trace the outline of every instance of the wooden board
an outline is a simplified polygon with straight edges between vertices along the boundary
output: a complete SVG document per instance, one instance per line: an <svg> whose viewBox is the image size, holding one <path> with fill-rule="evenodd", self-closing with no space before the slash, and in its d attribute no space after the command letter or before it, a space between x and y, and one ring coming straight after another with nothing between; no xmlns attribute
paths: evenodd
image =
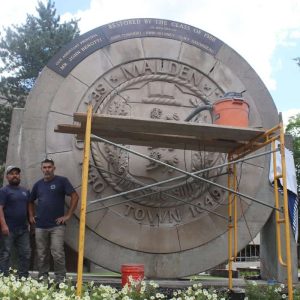
<svg viewBox="0 0 300 300"><path fill-rule="evenodd" d="M129 117L94 114L92 118L92 134L107 139L116 143L157 147L206 151L227 153L238 147L246 144L252 139L264 133L264 131L257 129L214 125L205 123L194 123L133 118ZM59 124L55 130L57 132L73 134L77 134L79 138L83 139L85 131L86 113L74 113L74 121L79 124Z"/></svg>

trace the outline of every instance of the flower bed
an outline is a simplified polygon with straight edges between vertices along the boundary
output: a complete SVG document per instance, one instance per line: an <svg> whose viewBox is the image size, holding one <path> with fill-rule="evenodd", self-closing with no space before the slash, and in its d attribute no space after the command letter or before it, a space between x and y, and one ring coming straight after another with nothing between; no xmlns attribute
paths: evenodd
<svg viewBox="0 0 300 300"><path fill-rule="evenodd" d="M131 281L129 286L119 289L106 285L96 285L92 282L83 285L81 297L76 296L76 287L72 284L71 280L57 284L51 279L46 282L37 280L30 277L18 279L14 272L8 277L0 276L0 299L5 300L67 300L71 299L82 300L151 300L159 299L174 300L204 300L208 299L215 300L225 300L234 299L234 296L227 291L218 291L214 289L204 289L201 283L191 283L191 286L186 289L173 291L171 295L164 294L159 288L158 284L152 281L146 282L135 282ZM246 283L244 300L262 300L266 299L271 300L287 299L286 289L284 285L257 285L255 281ZM300 300L300 294L299 290L295 290L294 297L295 300Z"/></svg>
<svg viewBox="0 0 300 300"><path fill-rule="evenodd" d="M52 279L46 282L40 282L37 280L30 277L18 279L14 273L7 277L0 275L0 299L5 300L48 300L52 299L59 300L66 300L70 299L83 300L149 300L161 299L182 300L190 300L194 299L200 300L204 299L221 300L227 300L226 296L219 293L215 290L210 290L204 289L200 283L194 284L190 287L184 290L176 290L171 297L167 296L161 292L160 292L158 284L152 281L148 282L143 281L141 282L130 282L130 286L127 285L123 288L119 290L110 286L102 285L96 285L92 282L83 285L82 293L81 297L76 296L76 289L71 281L62 282L56 285Z"/></svg>

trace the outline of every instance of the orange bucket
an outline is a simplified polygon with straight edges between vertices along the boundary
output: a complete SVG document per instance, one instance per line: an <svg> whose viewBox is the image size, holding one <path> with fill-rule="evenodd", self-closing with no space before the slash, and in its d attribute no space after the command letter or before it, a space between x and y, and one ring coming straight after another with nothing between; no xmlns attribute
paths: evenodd
<svg viewBox="0 0 300 300"><path fill-rule="evenodd" d="M144 278L144 265L140 264L127 264L121 266L122 280L122 284L123 288L127 283L129 287L130 285L130 276L133 281L139 282L142 281Z"/></svg>
<svg viewBox="0 0 300 300"><path fill-rule="evenodd" d="M233 126L238 127L248 127L249 123L249 104L245 100L241 99L230 98L226 99L227 98L217 101L213 105L213 123L217 125Z"/></svg>

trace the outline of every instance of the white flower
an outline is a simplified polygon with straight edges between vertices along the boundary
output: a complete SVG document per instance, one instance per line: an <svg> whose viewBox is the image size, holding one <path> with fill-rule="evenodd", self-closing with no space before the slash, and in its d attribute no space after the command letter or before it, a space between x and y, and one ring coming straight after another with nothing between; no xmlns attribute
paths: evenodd
<svg viewBox="0 0 300 300"><path fill-rule="evenodd" d="M13 275L10 275L10 277L11 281L15 281L16 279L17 278Z"/></svg>
<svg viewBox="0 0 300 300"><path fill-rule="evenodd" d="M64 282L61 282L59 285L60 290L61 289L64 289L66 286Z"/></svg>
<svg viewBox="0 0 300 300"><path fill-rule="evenodd" d="M282 299L286 299L287 297L286 293L285 295L284 293L282 296Z"/></svg>

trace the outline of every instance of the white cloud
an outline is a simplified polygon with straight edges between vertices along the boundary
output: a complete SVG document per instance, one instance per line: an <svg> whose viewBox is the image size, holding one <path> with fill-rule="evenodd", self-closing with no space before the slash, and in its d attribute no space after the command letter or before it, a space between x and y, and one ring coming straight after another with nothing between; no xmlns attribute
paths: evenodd
<svg viewBox="0 0 300 300"><path fill-rule="evenodd" d="M286 111L284 111L282 112L282 116L284 125L286 126L288 123L290 117L295 116L298 114L300 114L300 109L290 109Z"/></svg>
<svg viewBox="0 0 300 300"><path fill-rule="evenodd" d="M276 90L276 81L273 76L274 70L278 70L279 65L271 61L273 54L277 46L293 47L299 38L300 32L300 0L287 0L283 1L275 0L249 0L245 1L235 0L220 1L216 0L129 0L125 1L117 0L90 0L88 10L79 10L74 14L67 13L61 16L63 21L72 18L81 18L79 24L82 33L107 23L127 18L146 17L170 19L189 24L207 31L222 40L244 57L259 75L270 91ZM37 0L11 0L3 2L0 12L1 25L8 25L25 21L26 13L34 13ZM67 0L56 0L57 3ZM72 0L69 5L73 5Z"/></svg>
<svg viewBox="0 0 300 300"><path fill-rule="evenodd" d="M300 39L300 29L297 30L293 31L292 31L290 35L291 38L294 39Z"/></svg>
<svg viewBox="0 0 300 300"><path fill-rule="evenodd" d="M278 44L293 45L288 43L295 42L289 38L296 39L296 32L300 32L300 26L298 21L300 17L300 1L296 0L277 1L271 0L253 0L249 1L231 0L224 1L210 0L192 0L185 2L178 0L129 0L125 1L109 0L91 0L89 9L84 11L79 11L74 17L81 18L80 25L81 31L85 32L94 28L113 21L129 18L142 17L149 17L171 19L189 24L207 31L222 40L244 57L264 81L269 90L276 90L276 82L272 75L272 69L271 60L273 52Z"/></svg>
<svg viewBox="0 0 300 300"><path fill-rule="evenodd" d="M29 14L35 14L36 11L37 1L31 0L25 0L21 1L13 0L10 0L6 1L1 1L0 18L0 29L1 31L3 27L7 27L13 24L20 24L25 22L26 20L26 15Z"/></svg>

